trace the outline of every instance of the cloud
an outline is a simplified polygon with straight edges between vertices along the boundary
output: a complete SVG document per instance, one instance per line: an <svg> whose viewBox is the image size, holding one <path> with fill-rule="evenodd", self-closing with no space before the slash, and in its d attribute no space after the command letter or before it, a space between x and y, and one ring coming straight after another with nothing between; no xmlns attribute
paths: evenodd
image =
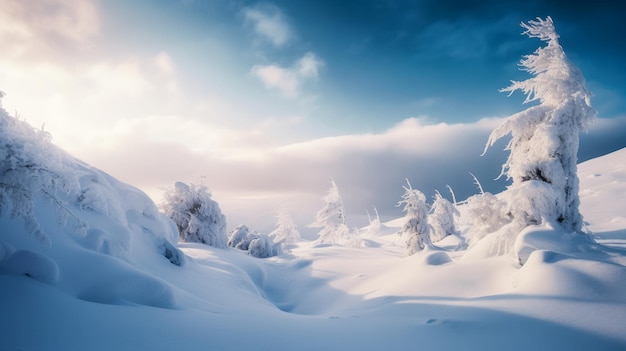
<svg viewBox="0 0 626 351"><path fill-rule="evenodd" d="M0 13L0 42L3 48L3 55L23 59L36 59L45 55L52 56L61 49L68 50L80 51L90 47L90 40L99 34L100 24L99 8L95 2L90 0L37 0L33 1L3 1Z"/></svg>
<svg viewBox="0 0 626 351"><path fill-rule="evenodd" d="M323 66L323 62L312 53L308 52L297 62L296 66L296 70L299 76L303 78L310 78L317 79L318 77L320 68Z"/></svg>
<svg viewBox="0 0 626 351"><path fill-rule="evenodd" d="M300 94L301 87L305 81L318 79L319 73L324 64L322 60L317 57L314 53L308 52L302 57L291 67L285 68L274 64L266 65L256 65L251 69L251 73L261 81L269 89L274 89L280 91L283 96L289 98L297 98Z"/></svg>
<svg viewBox="0 0 626 351"><path fill-rule="evenodd" d="M163 52L158 53L154 58L154 63L157 68L162 72L166 74L173 74L175 70L175 66L170 56L167 52Z"/></svg>
<svg viewBox="0 0 626 351"><path fill-rule="evenodd" d="M260 36L267 40L275 46L280 47L286 44L293 39L293 33L288 24L285 16L279 8L273 5L267 4L260 4L253 7L245 7L242 12L246 23L252 26L255 32Z"/></svg>

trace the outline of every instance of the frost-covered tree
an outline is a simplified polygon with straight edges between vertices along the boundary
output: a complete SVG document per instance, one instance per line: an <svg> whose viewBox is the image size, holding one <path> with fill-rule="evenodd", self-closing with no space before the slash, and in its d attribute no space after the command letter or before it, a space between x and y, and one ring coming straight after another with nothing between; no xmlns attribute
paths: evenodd
<svg viewBox="0 0 626 351"><path fill-rule="evenodd" d="M285 244L293 244L300 241L301 237L299 232L296 227L291 216L287 210L282 209L276 214L277 221L275 229L268 235L273 238L276 243Z"/></svg>
<svg viewBox="0 0 626 351"><path fill-rule="evenodd" d="M412 255L431 245L428 220L428 207L426 203L426 198L424 194L418 190L412 188L410 183L407 179L407 186L402 187L406 190L397 206L402 206L405 213L405 221L399 233L406 241L407 247L407 255Z"/></svg>
<svg viewBox="0 0 626 351"><path fill-rule="evenodd" d="M506 148L511 152L501 172L513 181L508 193L509 210L520 227L541 223L545 219L562 225L566 230L581 231L582 218L579 212L579 183L577 175L577 152L579 145L579 133L587 128L594 119L596 114L590 103L590 95L585 86L585 82L580 70L569 61L559 43L552 19L548 17L544 20L539 18L522 25L525 34L532 38L538 38L548 44L520 60L522 68L534 76L524 81L513 81L511 86L502 90L511 93L520 90L526 95L525 103L539 100L539 104L511 116L501 125L492 132L486 145L485 150L501 138L510 134L511 139Z"/></svg>
<svg viewBox="0 0 626 351"><path fill-rule="evenodd" d="M345 221L344 206L337 186L335 182L331 180L331 187L326 196L322 199L324 203L324 207L319 210L313 223L308 226L311 228L321 228L317 242L319 243L336 244L354 246L359 246L361 242L360 238L357 233L352 233L347 226Z"/></svg>
<svg viewBox="0 0 626 351"><path fill-rule="evenodd" d="M433 203L431 207L430 214L428 221L432 227L431 240L434 242L441 240L447 236L456 233L455 221L455 217L459 215L459 212L454 204L442 197L438 191L435 195Z"/></svg>
<svg viewBox="0 0 626 351"><path fill-rule="evenodd" d="M226 220L220 209L218 203L211 198L211 194L206 186L202 184L198 185L194 184L188 185L182 182L176 182L173 187L167 189L164 195L164 200L161 206L167 216L172 219L177 226L179 231L180 239L187 242L197 242L220 248L226 247L227 240L226 229Z"/></svg>

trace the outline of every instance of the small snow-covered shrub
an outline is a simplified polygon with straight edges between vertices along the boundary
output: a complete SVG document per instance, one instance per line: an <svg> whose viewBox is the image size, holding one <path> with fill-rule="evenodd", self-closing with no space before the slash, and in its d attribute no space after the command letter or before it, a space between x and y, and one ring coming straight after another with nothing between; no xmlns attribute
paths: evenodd
<svg viewBox="0 0 626 351"><path fill-rule="evenodd" d="M248 247L249 254L255 257L262 258L272 257L277 255L277 248L270 237L265 235L260 235L251 241Z"/></svg>
<svg viewBox="0 0 626 351"><path fill-rule="evenodd" d="M345 219L343 203L336 184L333 180L331 186L326 196L322 199L325 205L321 210L319 210L313 223L308 226L311 228L321 228L317 242L321 244L334 244L358 247L362 244L358 231L353 232L347 227Z"/></svg>
<svg viewBox="0 0 626 351"><path fill-rule="evenodd" d="M164 201L161 205L166 215L173 220L177 226L179 231L180 239L187 242L197 242L220 248L226 247L227 240L226 229L226 220L220 209L218 203L211 198L211 194L206 186L193 184L189 185L181 182L176 182L173 187L167 190L164 195Z"/></svg>
<svg viewBox="0 0 626 351"><path fill-rule="evenodd" d="M249 228L245 225L239 225L231 232L230 237L227 244L230 247L236 248L242 250L248 250L249 245L251 241L257 237L257 235L250 232Z"/></svg>
<svg viewBox="0 0 626 351"><path fill-rule="evenodd" d="M459 215L459 212L454 204L444 198L438 193L436 193L434 202L431 207L431 213L428 218L428 222L432 226L431 239L434 242L441 240L447 236L456 233L455 221L455 217Z"/></svg>
<svg viewBox="0 0 626 351"><path fill-rule="evenodd" d="M511 222L511 217L507 207L507 203L501 200L496 196L487 192L474 195L467 199L463 207L462 205L461 221L471 228L467 231L466 236L470 245L474 244L487 235L497 231L504 226Z"/></svg>
<svg viewBox="0 0 626 351"><path fill-rule="evenodd" d="M250 231L246 225L238 225L233 231L228 242L228 246L241 250L246 251L251 255L255 257L262 258L270 257L278 255L280 252L279 244L274 244L273 240L269 236Z"/></svg>
<svg viewBox="0 0 626 351"><path fill-rule="evenodd" d="M277 244L286 245L293 244L299 242L301 238L300 234L289 213L285 210L282 210L277 213L277 221L275 229L269 234Z"/></svg>
<svg viewBox="0 0 626 351"><path fill-rule="evenodd" d="M430 234L430 228L428 224L428 208L425 201L426 199L425 195L417 189L413 189L407 179L408 186L404 187L405 192L397 206L404 206L403 210L405 213L405 221L399 233L406 241L407 247L407 255L409 256L431 245Z"/></svg>

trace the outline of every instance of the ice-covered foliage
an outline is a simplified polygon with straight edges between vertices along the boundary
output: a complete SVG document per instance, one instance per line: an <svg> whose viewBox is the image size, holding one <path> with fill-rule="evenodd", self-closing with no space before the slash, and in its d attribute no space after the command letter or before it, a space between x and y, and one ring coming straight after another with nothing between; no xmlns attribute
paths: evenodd
<svg viewBox="0 0 626 351"><path fill-rule="evenodd" d="M58 194L70 195L79 192L79 186L77 177L67 169L64 160L69 157L51 143L51 135L42 129L36 129L26 122L8 115L6 111L0 107L0 216L8 216L22 219L28 231L43 242L50 244L50 238L41 228L39 222L34 213L35 202L38 197L43 197L47 200L55 203L60 218L77 232L83 233L85 224L74 216L68 206L59 199Z"/></svg>
<svg viewBox="0 0 626 351"><path fill-rule="evenodd" d="M526 95L526 102L538 101L539 104L511 116L501 125L492 132L486 145L486 149L491 146L499 139L510 134L512 138L505 149L510 150L509 158L503 166L502 173L513 181L508 196L509 210L520 228L530 225L542 223L545 218L558 223L567 230L581 231L582 218L579 212L579 181L576 173L577 153L579 145L579 133L585 130L594 119L596 114L590 103L590 95L585 86L585 82L580 70L569 61L559 43L552 19L548 17L522 24L526 35L532 38L538 38L548 44L521 59L521 67L534 76L524 81L513 81L511 86L502 90L511 93L520 90Z"/></svg>
<svg viewBox="0 0 626 351"><path fill-rule="evenodd" d="M226 228L226 220L220 209L218 203L211 198L211 194L208 189L203 183L199 185L195 184L188 185L182 182L176 182L173 187L169 188L164 194L164 200L161 205L166 215L176 223L179 231L180 239L187 242L197 242L219 248L225 248L227 241Z"/></svg>
<svg viewBox="0 0 626 351"><path fill-rule="evenodd" d="M271 237L251 231L246 225L238 225L231 233L228 242L228 246L241 250L246 251L251 255L255 257L262 258L270 257L278 255L280 252L280 243L275 244Z"/></svg>
<svg viewBox="0 0 626 351"><path fill-rule="evenodd" d="M250 255L256 257L261 258L265 258L275 256L278 254L278 246L274 244L272 238L266 235L260 235L251 241L248 247L248 251Z"/></svg>
<svg viewBox="0 0 626 351"><path fill-rule="evenodd" d="M404 206L405 218L404 223L399 233L406 241L407 247L407 255L412 255L431 245L430 234L430 228L428 222L428 208L425 195L421 191L412 188L407 179L407 186L403 187L405 192L397 206Z"/></svg>
<svg viewBox="0 0 626 351"><path fill-rule="evenodd" d="M442 197L438 191L435 196L433 204L431 206L431 213L428 217L428 223L432 226L432 231L430 235L433 242L437 242L447 236L456 233L455 219L459 214L459 212L455 205L448 200Z"/></svg>
<svg viewBox="0 0 626 351"><path fill-rule="evenodd" d="M274 230L269 234L277 244L286 245L294 244L300 241L301 237L299 232L291 216L287 210L283 209L278 211L276 216L277 220L276 226Z"/></svg>
<svg viewBox="0 0 626 351"><path fill-rule="evenodd" d="M487 235L494 232L511 222L510 214L508 213L507 204L496 196L488 192L470 196L461 207L460 216L460 220L463 225L468 228L465 235L470 245L474 244Z"/></svg>
<svg viewBox="0 0 626 351"><path fill-rule="evenodd" d="M257 236L250 232L249 228L245 225L239 225L230 233L229 238L227 245L230 247L236 248L242 250L248 250L249 245L252 240L257 237Z"/></svg>
<svg viewBox="0 0 626 351"><path fill-rule="evenodd" d="M326 196L322 199L324 203L324 207L319 210L313 223L308 226L312 228L321 228L317 242L323 244L335 244L351 246L361 246L361 240L358 232L354 232L350 231L346 224L343 203L336 184L333 180L331 186Z"/></svg>

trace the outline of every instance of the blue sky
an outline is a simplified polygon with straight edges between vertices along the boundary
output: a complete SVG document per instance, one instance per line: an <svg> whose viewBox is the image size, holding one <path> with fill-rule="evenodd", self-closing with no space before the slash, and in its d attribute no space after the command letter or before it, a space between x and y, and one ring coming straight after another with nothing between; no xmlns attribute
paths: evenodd
<svg viewBox="0 0 626 351"><path fill-rule="evenodd" d="M291 207L301 227L312 217L333 176L343 194L348 212L360 225L366 209L376 205L386 219L400 214L396 204L406 177L429 197L450 183L462 199L476 191L467 172L475 173L488 191L501 191L506 181L494 182L505 156L500 143L484 157L479 156L487 136L501 118L523 109L523 96L499 93L511 80L529 77L517 68L521 56L532 53L542 42L521 36L520 22L550 15L554 21L566 54L583 72L600 118L589 134L582 136L580 158L585 159L626 146L626 47L619 37L626 29L615 1L393 1L373 0L351 1L279 1L43 0L24 2L0 0L3 10L0 14L0 89L6 93L2 106L52 133L56 143L78 157L149 192L158 202L161 188L177 180L192 180L203 175L234 226L240 222L266 229L268 215L279 206Z"/></svg>

